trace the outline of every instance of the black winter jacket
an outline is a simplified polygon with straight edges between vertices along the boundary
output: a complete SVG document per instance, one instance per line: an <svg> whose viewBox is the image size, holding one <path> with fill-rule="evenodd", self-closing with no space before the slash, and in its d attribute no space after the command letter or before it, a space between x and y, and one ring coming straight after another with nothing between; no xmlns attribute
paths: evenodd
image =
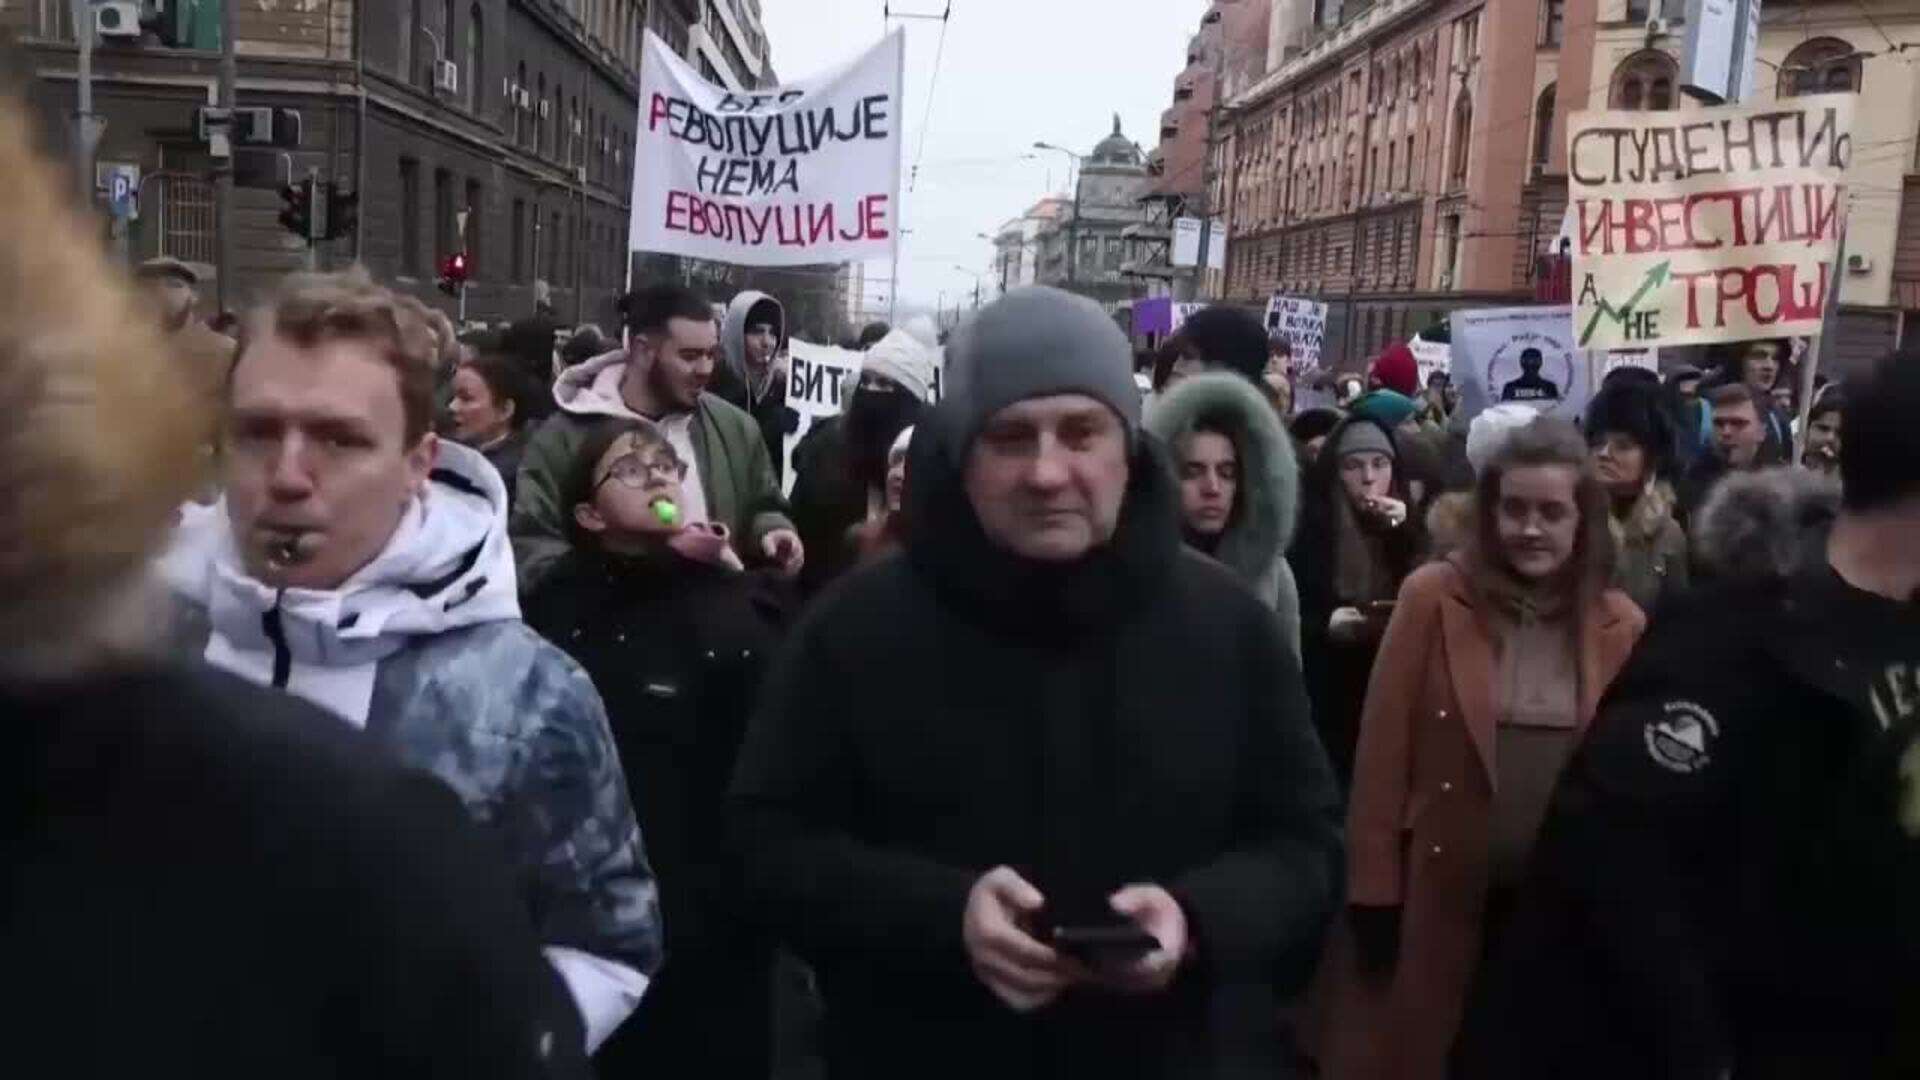
<svg viewBox="0 0 1920 1080"><path fill-rule="evenodd" d="M799 579L802 592L810 598L857 563L857 553L848 533L867 516L867 494L850 473L843 416L818 421L800 443L793 456L795 480L790 497L790 514L807 554Z"/></svg>
<svg viewBox="0 0 1920 1080"><path fill-rule="evenodd" d="M456 797L428 774L405 770L338 718L294 698L205 670L139 669L53 686L0 692L10 746L0 762L0 849L7 859L0 941L8 1003L0 1029L23 1072L67 1077L186 1076L216 1078L447 1077L570 1077L587 1075L579 1018L557 975L544 959L521 898L507 882L505 855L474 827Z"/></svg>
<svg viewBox="0 0 1920 1080"><path fill-rule="evenodd" d="M726 847L722 802L755 695L774 647L783 606L777 583L664 552L642 557L615 556L577 548L562 559L526 603L526 622L581 663L601 694L660 889L667 958L637 1012L595 1056L602 1075L615 1076L646 1072L719 1078L767 1076L771 940L743 908L737 865Z"/></svg>
<svg viewBox="0 0 1920 1080"><path fill-rule="evenodd" d="M1474 1075L1496 1078L1724 1077L1910 1077L1920 1072L1920 1035L1911 1021L1920 998L1920 800L1909 774L1920 757L1920 609L1852 589L1810 544L1800 565L1766 573L1767 558L1710 550L1716 565L1749 567L1748 577L1723 580L1664 611L1608 694L1586 741L1560 782L1504 957L1490 978L1486 1030L1469 1033ZM1712 536L1759 536L1722 522ZM1800 512L1781 506L1768 514L1788 520Z"/></svg>
<svg viewBox="0 0 1920 1080"><path fill-rule="evenodd" d="M776 666L742 754L733 797L753 893L818 972L825 1001L827 1074L841 1078L1273 1076L1276 968L1309 966L1340 878L1336 790L1272 613L1226 569L1180 546L1172 478L1152 440L1141 440L1116 538L1070 568L1023 562L987 542L937 437L914 440L908 551L861 570L826 592L799 628ZM1068 922L1107 915L1105 897L1126 883L1160 882L1184 904L1200 953L1167 994L1130 1000L1077 990L1038 1013L1020 1016L1004 1006L970 972L961 923L971 885L989 868L1011 865L1049 897L1049 917Z"/></svg>

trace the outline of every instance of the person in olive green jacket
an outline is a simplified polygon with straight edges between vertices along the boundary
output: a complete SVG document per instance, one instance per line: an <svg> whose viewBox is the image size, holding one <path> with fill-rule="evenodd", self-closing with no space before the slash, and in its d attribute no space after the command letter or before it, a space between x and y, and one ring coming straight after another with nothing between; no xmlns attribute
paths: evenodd
<svg viewBox="0 0 1920 1080"><path fill-rule="evenodd" d="M759 427L747 413L704 390L712 375L717 333L708 303L683 286L665 285L641 289L628 297L625 309L631 341L626 349L608 353L564 371L553 389L558 408L531 437L522 458L510 526L522 594L529 592L569 548L566 514L559 492L581 446L596 427L619 420L641 420L659 427L685 464L684 504L676 508L682 522L712 522L726 529L743 561L770 563L788 577L797 575L805 558L801 542L790 520Z"/></svg>

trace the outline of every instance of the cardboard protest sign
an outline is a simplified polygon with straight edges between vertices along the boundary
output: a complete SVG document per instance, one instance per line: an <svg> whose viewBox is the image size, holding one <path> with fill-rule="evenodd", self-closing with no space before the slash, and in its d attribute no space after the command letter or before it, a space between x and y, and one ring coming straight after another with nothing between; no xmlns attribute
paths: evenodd
<svg viewBox="0 0 1920 1080"><path fill-rule="evenodd" d="M783 266L888 258L897 240L901 142L903 37L897 30L870 51L838 70L810 80L748 93L735 93L707 82L653 33L646 34L641 74L630 231L632 248L746 265Z"/></svg>
<svg viewBox="0 0 1920 1080"><path fill-rule="evenodd" d="M1290 346L1293 372L1316 370L1320 366L1327 319L1327 305L1321 302L1275 294L1269 301L1265 322L1270 334L1279 333Z"/></svg>
<svg viewBox="0 0 1920 1080"><path fill-rule="evenodd" d="M784 493L790 495L796 478L792 464L793 452L819 420L839 415L860 378L862 352L791 339L788 363L787 405L798 415L797 429L785 437L783 456ZM936 404L942 393L945 348L936 349L932 397Z"/></svg>
<svg viewBox="0 0 1920 1080"><path fill-rule="evenodd" d="M1545 413L1578 421L1591 395L1589 361L1586 351L1576 347L1571 329L1571 308L1562 306L1457 311L1451 318L1451 375L1460 393L1460 407L1470 419L1491 405L1518 401Z"/></svg>
<svg viewBox="0 0 1920 1080"><path fill-rule="evenodd" d="M1574 226L1573 296L1576 344L1595 349L1715 343L1818 333L1846 202L1843 176L1852 154L1853 93L1681 112L1587 112L1574 115L1569 134L1569 184Z"/></svg>
<svg viewBox="0 0 1920 1080"><path fill-rule="evenodd" d="M798 415L797 429L785 436L783 452L785 493L790 495L795 479L792 461L794 451L818 420L839 415L845 395L857 384L862 353L832 346L817 345L796 338L791 340L788 367L787 405Z"/></svg>

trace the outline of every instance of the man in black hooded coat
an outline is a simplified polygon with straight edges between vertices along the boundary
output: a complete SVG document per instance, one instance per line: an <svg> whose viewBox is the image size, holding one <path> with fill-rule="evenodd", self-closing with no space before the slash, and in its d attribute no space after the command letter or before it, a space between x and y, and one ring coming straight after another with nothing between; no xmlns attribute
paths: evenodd
<svg viewBox="0 0 1920 1080"><path fill-rule="evenodd" d="M1141 434L1126 342L1095 304L1047 288L1004 296L956 334L948 372L949 396L913 441L907 551L856 573L822 598L777 663L743 750L733 796L751 891L817 973L826 1007L827 1074L840 1078L1276 1076L1276 991L1310 965L1338 885L1337 793L1273 614L1224 568L1181 546L1174 484L1158 445ZM1111 410L1127 447L1123 501L1109 533L1070 558L1024 555L988 529L967 490L984 454L1026 453L1037 478L1097 438L1070 425L1024 433L1002 429L1012 407L1067 398ZM1101 982L1076 975L1041 943L1053 926L1113 923L1126 893L1152 892L1163 946ZM1007 912L990 932L1028 956L1023 973L1008 976L981 914L997 892ZM1150 972L1130 993L1105 987Z"/></svg>

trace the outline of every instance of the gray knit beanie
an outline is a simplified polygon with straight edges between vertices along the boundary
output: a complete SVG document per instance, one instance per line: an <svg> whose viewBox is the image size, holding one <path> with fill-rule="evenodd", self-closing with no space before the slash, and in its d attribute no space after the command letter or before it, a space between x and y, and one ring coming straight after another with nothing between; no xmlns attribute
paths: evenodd
<svg viewBox="0 0 1920 1080"><path fill-rule="evenodd" d="M1348 423L1340 434L1334 448L1336 459L1359 453L1378 453L1392 460L1396 458L1395 448L1386 431L1375 423L1359 420Z"/></svg>
<svg viewBox="0 0 1920 1080"><path fill-rule="evenodd" d="M1021 400L1059 394L1083 394L1107 404L1122 420L1131 446L1140 426L1141 396L1131 374L1132 350L1125 335L1095 301L1053 288L1038 286L1012 290L978 312L953 334L946 354L942 410L947 414L942 437L954 461L962 461L985 422L1000 410Z"/></svg>

